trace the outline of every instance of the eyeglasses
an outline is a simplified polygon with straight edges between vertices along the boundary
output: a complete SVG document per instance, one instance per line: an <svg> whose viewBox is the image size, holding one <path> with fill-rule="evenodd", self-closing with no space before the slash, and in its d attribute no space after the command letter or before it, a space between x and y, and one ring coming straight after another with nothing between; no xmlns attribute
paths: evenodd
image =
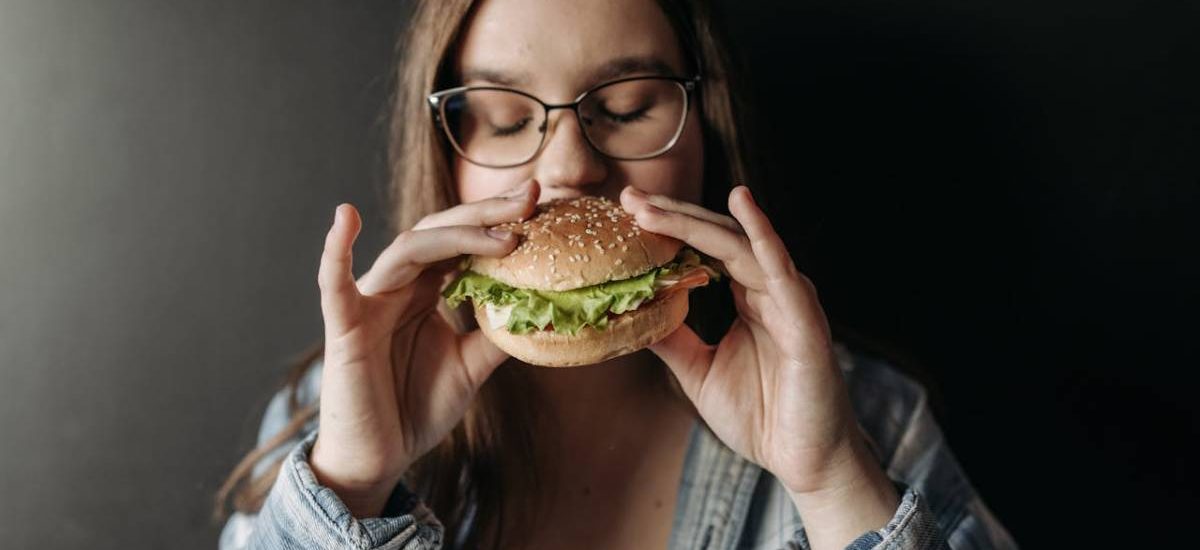
<svg viewBox="0 0 1200 550"><path fill-rule="evenodd" d="M586 140L594 150L607 157L619 160L638 160L651 158L664 154L674 146L684 128L690 103L701 77L638 76L603 83L580 94L572 103L549 104L529 94L513 89L497 87L458 87L432 93L427 99L434 112L435 121L443 130L457 153L469 162L486 167L503 168L521 165L535 158L545 143L550 111L558 109L569 109L575 112Z"/></svg>

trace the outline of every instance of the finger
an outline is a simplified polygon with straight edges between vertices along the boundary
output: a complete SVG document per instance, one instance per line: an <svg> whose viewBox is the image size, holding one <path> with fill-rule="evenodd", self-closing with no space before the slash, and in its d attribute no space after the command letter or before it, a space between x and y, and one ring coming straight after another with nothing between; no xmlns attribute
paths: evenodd
<svg viewBox="0 0 1200 550"><path fill-rule="evenodd" d="M540 187L535 180L526 180L499 196L474 202L461 204L425 217L412 228L423 229L460 225L493 226L501 223L521 220L530 216L535 209L540 192Z"/></svg>
<svg viewBox="0 0 1200 550"><path fill-rule="evenodd" d="M390 331L394 332L410 320L421 316L431 310L436 309L444 302L441 298L440 291L444 286L441 280L446 269L436 264L423 270L409 285L377 297L384 306L378 309L378 318L371 320L382 326L390 326Z"/></svg>
<svg viewBox="0 0 1200 550"><path fill-rule="evenodd" d="M669 196L646 193L632 186L628 186L623 189L620 197L622 204L629 212L638 208L643 204L647 202L664 210L687 214L693 217L721 225L737 233L742 233L743 230L740 225L734 218L714 212L691 202L679 200Z"/></svg>
<svg viewBox="0 0 1200 550"><path fill-rule="evenodd" d="M745 229L755 254L759 257L765 274L769 277L781 278L796 274L795 266L784 244L763 211L759 208L747 187L740 184L731 191L729 199L730 210Z"/></svg>
<svg viewBox="0 0 1200 550"><path fill-rule="evenodd" d="M690 246L722 262L732 278L749 288L758 289L762 288L763 274L751 250L746 236L725 226L697 218L684 213L665 210L645 201L632 212L639 226L649 231L676 238L685 242Z"/></svg>
<svg viewBox="0 0 1200 550"><path fill-rule="evenodd" d="M729 199L730 210L745 229L751 249L769 283L778 284L796 282L799 276L793 261L782 240L773 228L769 220L753 199L748 188L742 184L731 191Z"/></svg>
<svg viewBox="0 0 1200 550"><path fill-rule="evenodd" d="M409 284L431 264L465 255L502 256L512 251L519 241L512 232L501 231L475 226L451 226L409 231L400 234L380 255L370 269L358 283L363 294L371 295L389 292Z"/></svg>
<svg viewBox="0 0 1200 550"><path fill-rule="evenodd" d="M318 281L321 297L321 306L327 334L341 334L352 324L352 320L357 316L362 297L356 285L352 271L352 252L353 244L361 229L361 220L355 208L349 204L340 204L335 211L335 219L326 237L324 248L319 264Z"/></svg>
<svg viewBox="0 0 1200 550"><path fill-rule="evenodd" d="M686 395L694 402L698 401L700 392L713 360L715 347L707 344L687 325L683 324L664 339L650 346L650 350L663 360L675 375Z"/></svg>
<svg viewBox="0 0 1200 550"><path fill-rule="evenodd" d="M785 313L790 303L799 308L793 323L788 323L799 333L782 336L784 342L811 332L804 327L812 327L815 320L824 325L824 316L815 297L815 292L805 276L799 273L783 241L773 228L769 220L750 194L749 189L744 186L739 186L731 192L729 200L730 210L746 230L752 250L763 270L767 291Z"/></svg>
<svg viewBox="0 0 1200 550"><path fill-rule="evenodd" d="M768 293L760 291L751 291L734 281L730 285L731 293L734 299L734 303L735 309L741 317L752 323L761 324L764 317L764 307L769 305L771 298Z"/></svg>
<svg viewBox="0 0 1200 550"><path fill-rule="evenodd" d="M481 330L477 329L458 336L458 350L474 388L478 390L497 367L510 356L485 337Z"/></svg>

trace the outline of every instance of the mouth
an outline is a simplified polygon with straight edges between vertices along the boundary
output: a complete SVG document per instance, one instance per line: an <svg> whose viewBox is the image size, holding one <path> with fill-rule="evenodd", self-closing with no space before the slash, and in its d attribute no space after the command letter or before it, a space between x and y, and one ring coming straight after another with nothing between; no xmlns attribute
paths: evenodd
<svg viewBox="0 0 1200 550"><path fill-rule="evenodd" d="M546 187L542 187L542 192L538 200L538 205L560 199L574 199L586 196L594 196L603 197L613 201L619 203L619 199L621 188L609 189L591 188L591 189L575 191L575 190L564 191Z"/></svg>

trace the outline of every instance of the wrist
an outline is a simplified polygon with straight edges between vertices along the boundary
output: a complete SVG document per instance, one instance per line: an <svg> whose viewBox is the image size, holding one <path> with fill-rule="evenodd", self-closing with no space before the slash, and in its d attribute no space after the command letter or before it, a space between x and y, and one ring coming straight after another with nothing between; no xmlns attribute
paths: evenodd
<svg viewBox="0 0 1200 550"><path fill-rule="evenodd" d="M797 505L807 508L827 508L850 496L861 496L868 493L888 493L895 494L894 485L883 470L869 455L865 456L859 451L853 451L851 456L842 458L827 472L821 482L811 484L803 490L795 490L787 488L788 494Z"/></svg>
<svg viewBox="0 0 1200 550"><path fill-rule="evenodd" d="M342 470L341 466L345 463L323 451L318 437L308 458L309 466L320 485L333 491L356 519L380 517L389 497L400 480L400 476L359 476Z"/></svg>
<svg viewBox="0 0 1200 550"><path fill-rule="evenodd" d="M815 459L800 471L787 472L781 476L777 474L790 494L805 497L819 498L823 495L833 494L843 491L848 487L862 483L865 478L874 478L884 476L877 457L871 451L861 433L854 430L844 437L840 443L829 450L819 459Z"/></svg>
<svg viewBox="0 0 1200 550"><path fill-rule="evenodd" d="M788 487L788 493L807 527L806 532L813 549L842 548L864 533L883 528L894 514L900 500L894 486L863 441L849 446L841 455L831 459L829 467L818 481L805 485L804 490L796 491Z"/></svg>

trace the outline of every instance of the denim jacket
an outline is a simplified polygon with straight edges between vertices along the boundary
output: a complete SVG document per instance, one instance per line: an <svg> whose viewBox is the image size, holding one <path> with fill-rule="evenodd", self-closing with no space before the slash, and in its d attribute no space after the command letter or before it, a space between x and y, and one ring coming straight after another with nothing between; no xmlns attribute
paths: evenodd
<svg viewBox="0 0 1200 550"><path fill-rule="evenodd" d="M901 500L892 518L883 528L863 534L846 547L850 550L881 549L1016 549L1014 541L976 493L948 447L930 412L924 388L880 361L851 353L839 344L837 352L859 422L871 439L888 476L895 482ZM444 541L441 524L419 498L402 485L397 487L382 517L355 519L331 489L319 485L307 461L318 430L314 419L294 441L261 460L258 473L285 452L286 458L270 493L258 515L234 514L227 522L219 540L221 550L328 548L430 550L457 546ZM668 550L808 550L803 523L783 486L767 471L735 454L698 420L691 431ZM291 416L282 390L268 406L259 435L260 444L279 431ZM299 396L300 406L317 401L320 378L319 363L302 380Z"/></svg>

